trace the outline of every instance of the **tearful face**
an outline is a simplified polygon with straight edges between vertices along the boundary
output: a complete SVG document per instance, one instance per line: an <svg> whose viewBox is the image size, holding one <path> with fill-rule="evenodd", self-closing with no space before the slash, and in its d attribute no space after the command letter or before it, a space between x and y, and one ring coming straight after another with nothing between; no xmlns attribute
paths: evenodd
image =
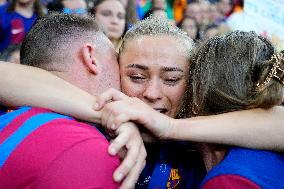
<svg viewBox="0 0 284 189"><path fill-rule="evenodd" d="M158 111L172 117L176 115L181 105L186 88L186 86L188 75L188 67L189 65L187 59L181 49L182 48L178 41L173 37L169 36L143 36L126 42L125 47L119 58L120 64L121 86L123 92L129 96L137 97Z"/></svg>

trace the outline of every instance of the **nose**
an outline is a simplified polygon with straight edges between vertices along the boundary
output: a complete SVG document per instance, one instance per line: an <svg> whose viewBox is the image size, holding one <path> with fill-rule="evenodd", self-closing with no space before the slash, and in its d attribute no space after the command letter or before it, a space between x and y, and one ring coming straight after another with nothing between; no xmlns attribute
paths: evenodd
<svg viewBox="0 0 284 189"><path fill-rule="evenodd" d="M111 20L111 24L116 25L118 24L119 20L117 16L115 15L114 15Z"/></svg>
<svg viewBox="0 0 284 189"><path fill-rule="evenodd" d="M149 102L154 102L158 100L161 100L163 96L162 86L160 82L159 83L159 79L155 79L155 80L150 81L144 90L143 94L143 98L147 100Z"/></svg>

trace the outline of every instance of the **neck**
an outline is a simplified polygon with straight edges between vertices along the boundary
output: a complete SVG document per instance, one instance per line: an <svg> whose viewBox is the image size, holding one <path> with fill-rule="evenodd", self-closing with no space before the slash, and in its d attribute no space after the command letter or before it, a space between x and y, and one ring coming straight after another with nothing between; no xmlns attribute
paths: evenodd
<svg viewBox="0 0 284 189"><path fill-rule="evenodd" d="M96 89L97 87L97 82L94 82L94 80L87 70L80 69L77 67L79 69L72 69L72 68L69 70L53 71L49 71L53 74L59 77L65 81L72 84L73 85L90 94L95 95L99 94ZM80 71L77 70L82 70Z"/></svg>
<svg viewBox="0 0 284 189"><path fill-rule="evenodd" d="M27 18L31 18L34 12L34 4L32 0L31 2L25 3L23 3L17 2L15 8L15 12L16 12Z"/></svg>
<svg viewBox="0 0 284 189"><path fill-rule="evenodd" d="M226 152L226 148L224 146L212 144L203 143L198 145L199 148L203 157L203 161L204 161L207 172L208 172L214 167L222 161L224 157Z"/></svg>

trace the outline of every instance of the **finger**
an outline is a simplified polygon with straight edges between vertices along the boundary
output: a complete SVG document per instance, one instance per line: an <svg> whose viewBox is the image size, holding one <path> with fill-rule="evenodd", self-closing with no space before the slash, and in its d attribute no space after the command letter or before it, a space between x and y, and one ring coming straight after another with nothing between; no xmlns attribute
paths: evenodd
<svg viewBox="0 0 284 189"><path fill-rule="evenodd" d="M116 155L125 145L126 147L127 141L128 143L129 137L130 137L128 133L124 132L120 134L113 140L109 146L108 151L110 155Z"/></svg>
<svg viewBox="0 0 284 189"><path fill-rule="evenodd" d="M138 123L142 124L143 124L142 122L140 123L140 121L138 119L139 116L137 116L137 112L134 110L130 110L128 109L124 111L121 111L121 113L113 119L113 124L112 122L113 128L111 128L115 130L118 126L119 126L124 123L131 121L135 121L134 122L138 121Z"/></svg>
<svg viewBox="0 0 284 189"><path fill-rule="evenodd" d="M116 182L120 182L129 172L135 166L136 162L139 157L139 151L140 147L136 148L141 145L133 144L132 146L128 148L128 152L125 158L117 169L115 170L114 175L114 179Z"/></svg>
<svg viewBox="0 0 284 189"><path fill-rule="evenodd" d="M119 91L118 91L114 89L108 89L108 90L101 94L96 97L96 104L94 105L94 109L98 111L98 110L102 109L103 106L107 103L111 101L123 100L124 99L128 98L128 96Z"/></svg>
<svg viewBox="0 0 284 189"><path fill-rule="evenodd" d="M140 155L137 160L135 166L131 170L127 176L122 183L120 187L120 189L127 189L134 188L137 181L139 177L139 176L144 168L146 163L146 151L144 152L145 149L143 145L143 149L142 147L139 154L141 154Z"/></svg>

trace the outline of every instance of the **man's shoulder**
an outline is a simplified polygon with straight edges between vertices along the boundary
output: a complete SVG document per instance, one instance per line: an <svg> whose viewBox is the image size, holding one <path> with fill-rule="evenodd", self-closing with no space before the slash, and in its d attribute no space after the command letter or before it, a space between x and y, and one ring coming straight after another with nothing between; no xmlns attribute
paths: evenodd
<svg viewBox="0 0 284 189"><path fill-rule="evenodd" d="M37 147L43 149L48 148L51 143L55 146L57 145L59 147L53 149L60 151L59 148L63 150L73 145L82 141L91 140L101 141L101 145L107 146L108 142L104 136L93 126L77 121L73 118L68 116L56 113L46 109L38 108L27 107L23 107L11 112L0 116L0 142L6 142L8 146L9 141L15 141L10 144L22 144L14 147L17 149L22 146L28 146L35 141L42 141ZM2 143L3 146L6 143Z"/></svg>
<svg viewBox="0 0 284 189"><path fill-rule="evenodd" d="M27 177L42 178L47 178L42 174L50 173L59 173L62 177L70 175L77 177L76 173L71 170L75 170L86 177L85 181L89 178L88 183L92 183L93 177L88 178L88 175L91 175L91 171L97 171L102 168L99 166L105 166L108 171L112 173L119 162L117 157L110 157L107 152L108 142L104 137L97 129L84 123L79 122L70 117L52 112L48 110L39 108L24 107L4 115L0 117L0 126L2 130L0 133L0 145L0 154L6 154L0 157L0 168L6 173L0 177L0 182L5 183L4 186L8 186L13 183L17 189L17 183L26 182ZM79 166L86 162L86 165L80 168L75 164L80 161ZM48 176L48 180L53 181L57 178L50 177L52 174ZM56 184L64 184L62 181ZM15 180L8 180L13 177ZM61 170L61 172L56 172L56 170ZM100 161L99 165L96 163Z"/></svg>

